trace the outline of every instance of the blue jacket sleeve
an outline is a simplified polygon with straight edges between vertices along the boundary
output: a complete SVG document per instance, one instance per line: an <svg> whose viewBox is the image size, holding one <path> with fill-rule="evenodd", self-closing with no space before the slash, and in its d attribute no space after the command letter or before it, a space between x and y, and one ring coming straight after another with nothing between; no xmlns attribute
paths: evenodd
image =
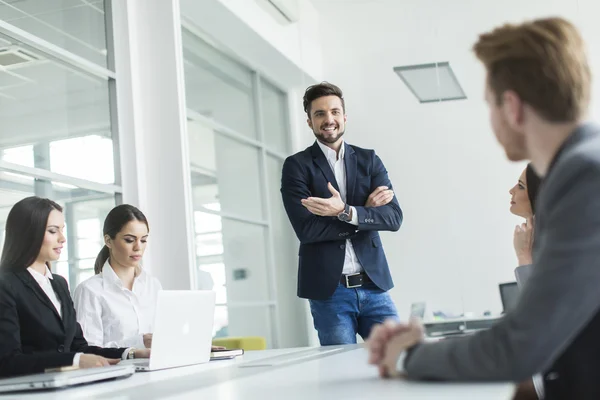
<svg viewBox="0 0 600 400"><path fill-rule="evenodd" d="M403 221L403 214L395 194L392 201L385 206L373 207L355 206L358 217L358 230L393 231L398 231ZM371 186L371 192L380 186L386 186L391 189L393 188L386 169L380 158L374 154L373 160Z"/></svg>
<svg viewBox="0 0 600 400"><path fill-rule="evenodd" d="M356 226L340 221L334 217L324 217L314 215L301 204L301 200L311 196L308 180L299 162L292 157L288 157L284 163L282 172L281 189L282 199L287 215L298 238L302 244L303 244L352 238L356 231Z"/></svg>

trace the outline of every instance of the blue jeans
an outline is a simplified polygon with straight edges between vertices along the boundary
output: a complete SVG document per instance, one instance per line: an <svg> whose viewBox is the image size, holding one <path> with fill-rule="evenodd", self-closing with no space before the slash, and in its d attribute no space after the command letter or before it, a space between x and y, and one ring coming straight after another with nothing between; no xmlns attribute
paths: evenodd
<svg viewBox="0 0 600 400"><path fill-rule="evenodd" d="M390 318L398 319L396 308L388 293L380 289L372 283L367 283L360 287L349 289L339 283L334 293L328 300L309 300L314 326L318 333L321 346L356 343L356 336L357 332L365 341L369 335L373 326Z"/></svg>

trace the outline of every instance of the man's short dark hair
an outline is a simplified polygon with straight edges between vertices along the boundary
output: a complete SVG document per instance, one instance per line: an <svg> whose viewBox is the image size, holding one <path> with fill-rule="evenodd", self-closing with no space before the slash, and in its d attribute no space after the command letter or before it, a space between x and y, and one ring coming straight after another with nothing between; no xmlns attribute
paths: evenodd
<svg viewBox="0 0 600 400"><path fill-rule="evenodd" d="M345 114L345 104L342 91L340 88L333 84L324 81L324 82L310 86L306 89L303 100L303 104L304 110L310 119L311 105L313 101L319 98L327 96L336 96L341 99L342 106L342 110Z"/></svg>

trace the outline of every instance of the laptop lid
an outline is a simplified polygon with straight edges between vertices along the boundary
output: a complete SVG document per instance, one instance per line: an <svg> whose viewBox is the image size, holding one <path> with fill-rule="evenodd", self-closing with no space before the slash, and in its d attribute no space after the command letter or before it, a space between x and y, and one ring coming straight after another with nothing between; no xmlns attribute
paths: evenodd
<svg viewBox="0 0 600 400"><path fill-rule="evenodd" d="M134 373L135 369L133 365L121 366L117 365L108 367L71 370L73 371L43 373L10 378L0 379L0 393L5 393L19 391L28 391L63 388L71 386L130 376Z"/></svg>
<svg viewBox="0 0 600 400"><path fill-rule="evenodd" d="M216 295L214 291L171 291L163 290L158 293L152 342L152 349L149 364L150 370L183 366L209 362L210 357Z"/></svg>
<svg viewBox="0 0 600 400"><path fill-rule="evenodd" d="M499 284L499 288L504 312L507 312L512 309L516 305L518 298L519 293L518 288L517 282L510 282L504 283Z"/></svg>

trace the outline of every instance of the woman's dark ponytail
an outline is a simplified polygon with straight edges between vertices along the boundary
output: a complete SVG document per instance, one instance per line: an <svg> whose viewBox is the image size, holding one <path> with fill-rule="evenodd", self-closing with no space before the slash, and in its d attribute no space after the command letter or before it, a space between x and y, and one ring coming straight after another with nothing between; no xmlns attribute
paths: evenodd
<svg viewBox="0 0 600 400"><path fill-rule="evenodd" d="M99 274L102 273L103 267L110 255L109 249L105 244L97 256L94 266L94 270L95 274Z"/></svg>

